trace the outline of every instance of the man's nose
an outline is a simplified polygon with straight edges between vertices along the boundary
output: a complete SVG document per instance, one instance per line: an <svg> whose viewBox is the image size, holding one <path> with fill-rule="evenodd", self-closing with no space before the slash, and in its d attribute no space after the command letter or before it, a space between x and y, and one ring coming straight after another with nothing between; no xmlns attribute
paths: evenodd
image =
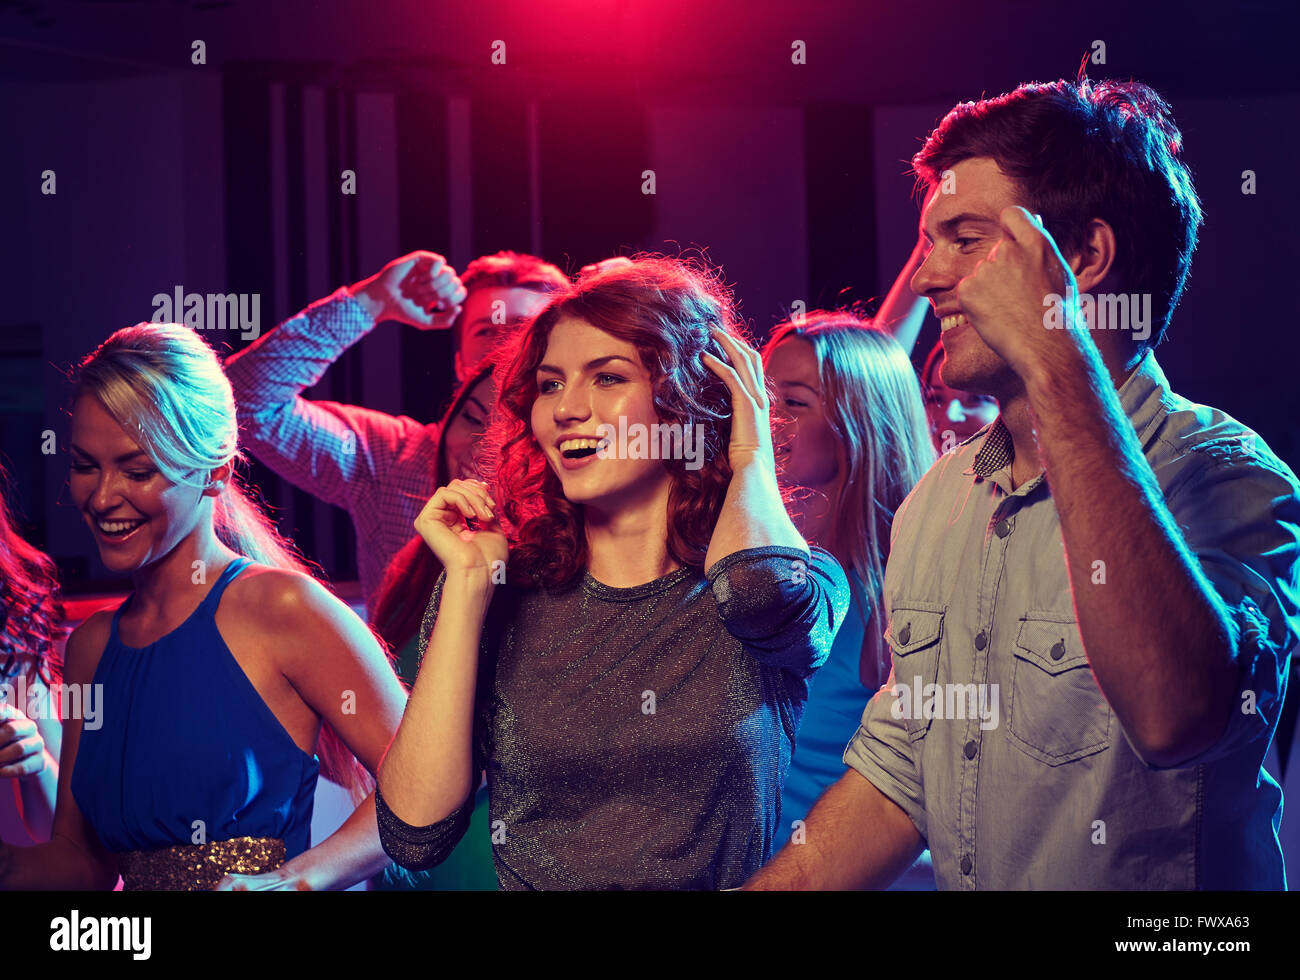
<svg viewBox="0 0 1300 980"><path fill-rule="evenodd" d="M942 255L942 249L936 246L931 249L911 279L910 285L913 292L920 296L931 297L951 289L956 285L951 272L950 265Z"/></svg>

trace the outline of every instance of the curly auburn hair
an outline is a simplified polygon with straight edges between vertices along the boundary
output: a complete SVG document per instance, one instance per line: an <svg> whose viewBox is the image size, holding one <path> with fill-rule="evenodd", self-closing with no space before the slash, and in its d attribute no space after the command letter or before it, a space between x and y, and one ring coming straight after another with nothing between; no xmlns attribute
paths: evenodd
<svg viewBox="0 0 1300 980"><path fill-rule="evenodd" d="M654 411L660 424L702 425L702 466L689 470L683 460L663 460L673 480L668 503L668 552L679 564L702 569L708 546L732 476L728 455L731 425L731 396L724 382L705 365L700 355L706 351L725 361L730 360L710 331L716 327L743 338L733 296L716 269L701 261L643 254L626 264L599 268L556 297L498 353L499 395L487 442L492 448L488 463L511 543L508 576L520 584L560 589L572 584L585 571L589 560L582 507L569 502L532 431L531 414L538 393L536 371L544 358L552 328L562 319L577 319L634 345L651 376Z"/></svg>

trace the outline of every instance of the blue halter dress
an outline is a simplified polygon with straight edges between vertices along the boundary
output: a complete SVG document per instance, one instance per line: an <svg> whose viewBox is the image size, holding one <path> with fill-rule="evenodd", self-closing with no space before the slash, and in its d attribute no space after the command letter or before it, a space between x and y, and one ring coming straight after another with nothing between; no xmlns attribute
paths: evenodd
<svg viewBox="0 0 1300 980"><path fill-rule="evenodd" d="M214 617L225 589L251 561L241 557L231 562L193 614L174 630L144 648L128 647L119 637L119 620L131 597L114 613L110 636L93 679L100 708L98 719L85 718L70 788L78 805L108 850L119 854L246 838L282 839L286 861L310 847L310 825L320 762L296 745L249 680L219 634Z"/></svg>

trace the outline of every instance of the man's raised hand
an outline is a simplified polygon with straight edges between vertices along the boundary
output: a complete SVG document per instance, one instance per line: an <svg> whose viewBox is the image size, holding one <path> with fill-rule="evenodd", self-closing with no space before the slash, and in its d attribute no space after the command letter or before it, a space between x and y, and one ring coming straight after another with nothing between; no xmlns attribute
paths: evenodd
<svg viewBox="0 0 1300 980"><path fill-rule="evenodd" d="M456 273L443 256L427 251L415 251L391 261L375 275L352 286L349 291L376 321L391 319L424 329L448 329L459 314L467 293Z"/></svg>

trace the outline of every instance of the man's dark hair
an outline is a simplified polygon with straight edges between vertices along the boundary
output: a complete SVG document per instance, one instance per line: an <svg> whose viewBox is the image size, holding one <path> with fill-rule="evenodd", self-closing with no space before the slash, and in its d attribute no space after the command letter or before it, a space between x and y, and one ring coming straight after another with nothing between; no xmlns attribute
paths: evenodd
<svg viewBox="0 0 1300 980"><path fill-rule="evenodd" d="M1026 208L1037 213L1065 256L1082 248L1090 219L1099 218L1110 224L1117 238L1116 274L1126 292L1151 293L1153 323L1145 346L1154 346L1162 339L1187 278L1202 213L1189 170L1181 159L1181 136L1167 103L1150 86L1134 81L1090 81L1082 71L1077 82L1029 83L999 97L958 104L946 115L911 162L919 179L932 188L941 182L943 172L967 158L988 157L1019 186Z"/></svg>

